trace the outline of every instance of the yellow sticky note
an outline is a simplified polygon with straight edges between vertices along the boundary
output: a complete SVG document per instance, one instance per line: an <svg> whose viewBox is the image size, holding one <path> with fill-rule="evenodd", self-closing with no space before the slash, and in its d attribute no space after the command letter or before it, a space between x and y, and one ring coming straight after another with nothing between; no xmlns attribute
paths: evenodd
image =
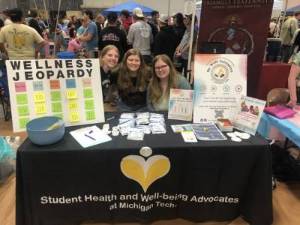
<svg viewBox="0 0 300 225"><path fill-rule="evenodd" d="M74 112L70 112L69 117L71 123L77 122L81 121L80 120L79 112L75 111Z"/></svg>
<svg viewBox="0 0 300 225"><path fill-rule="evenodd" d="M67 99L77 99L77 90L75 89L67 89Z"/></svg>
<svg viewBox="0 0 300 225"><path fill-rule="evenodd" d="M68 108L72 111L79 109L78 108L78 102L73 100L69 102L68 103Z"/></svg>
<svg viewBox="0 0 300 225"><path fill-rule="evenodd" d="M35 113L38 114L45 114L47 112L46 108L46 104L44 103L38 103L40 104L35 104Z"/></svg>
<svg viewBox="0 0 300 225"><path fill-rule="evenodd" d="M34 102L36 103L45 102L45 94L46 93L42 92L38 91L40 92L34 92Z"/></svg>

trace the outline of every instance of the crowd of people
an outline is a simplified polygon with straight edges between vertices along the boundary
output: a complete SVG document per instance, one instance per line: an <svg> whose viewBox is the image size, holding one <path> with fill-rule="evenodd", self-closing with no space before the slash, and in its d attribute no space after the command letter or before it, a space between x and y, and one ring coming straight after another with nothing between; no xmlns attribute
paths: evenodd
<svg viewBox="0 0 300 225"><path fill-rule="evenodd" d="M135 8L131 14L124 9L119 16L114 12L109 13L106 17L100 14L95 18L91 10L84 11L82 18L73 17L60 19L58 24L53 26L40 19L35 11L31 11L28 18L24 20L22 10L16 8L5 12L5 20L0 31L0 50L7 59L27 59L52 58L50 44L54 45L54 52L65 51L74 52L77 57L98 58L100 62L102 89L104 101L116 106L119 111L168 110L169 88L191 89L190 84L184 76L187 72L187 62L190 43L192 15L185 15L178 13L172 17L153 11L150 18L146 18L141 8ZM176 68L173 63L175 56L179 62Z"/></svg>

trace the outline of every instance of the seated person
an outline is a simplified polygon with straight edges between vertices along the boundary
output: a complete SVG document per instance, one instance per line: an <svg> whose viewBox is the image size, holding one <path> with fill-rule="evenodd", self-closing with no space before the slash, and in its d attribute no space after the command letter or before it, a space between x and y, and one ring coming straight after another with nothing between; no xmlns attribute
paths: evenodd
<svg viewBox="0 0 300 225"><path fill-rule="evenodd" d="M289 106L294 107L298 105L296 104L300 104L300 95L299 91L300 87L300 52L298 52L295 56L294 60L293 60L290 72L288 79L288 86L290 93L290 100L288 104ZM300 108L299 106L296 108Z"/></svg>
<svg viewBox="0 0 300 225"><path fill-rule="evenodd" d="M117 106L118 111L146 111L146 96L147 88L151 74L151 72L146 65L140 52L138 49L129 49L125 54L117 74L115 74L114 78L114 82L117 86L119 96L119 100Z"/></svg>
<svg viewBox="0 0 300 225"><path fill-rule="evenodd" d="M101 80L102 86L102 90L104 102L111 102L112 100L112 90L111 86L112 70L117 66L119 58L119 52L117 48L113 45L108 45L102 49L99 59L100 60Z"/></svg>
<svg viewBox="0 0 300 225"><path fill-rule="evenodd" d="M167 111L168 109L170 89L172 88L179 89L192 89L189 83L184 76L179 75L170 59L167 55L163 54L164 55L158 55L154 58L152 67L153 75L148 88L147 99L147 105L149 110L154 111Z"/></svg>

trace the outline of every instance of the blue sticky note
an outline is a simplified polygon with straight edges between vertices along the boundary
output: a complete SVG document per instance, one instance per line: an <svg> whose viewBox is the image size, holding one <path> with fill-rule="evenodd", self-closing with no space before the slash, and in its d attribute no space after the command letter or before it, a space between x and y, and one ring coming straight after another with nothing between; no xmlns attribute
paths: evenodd
<svg viewBox="0 0 300 225"><path fill-rule="evenodd" d="M43 91L43 81L33 81L33 90L36 91Z"/></svg>
<svg viewBox="0 0 300 225"><path fill-rule="evenodd" d="M76 80L74 79L66 79L66 88L76 88Z"/></svg>

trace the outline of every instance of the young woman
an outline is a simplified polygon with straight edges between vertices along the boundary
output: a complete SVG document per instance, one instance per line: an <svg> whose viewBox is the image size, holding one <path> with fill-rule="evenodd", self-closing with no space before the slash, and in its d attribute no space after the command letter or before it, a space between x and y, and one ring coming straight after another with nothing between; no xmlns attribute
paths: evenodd
<svg viewBox="0 0 300 225"><path fill-rule="evenodd" d="M147 87L151 76L151 72L146 65L140 52L138 49L129 49L125 54L116 77L115 78L115 82L117 86L119 97L119 101L117 107L119 111L141 111L146 110L146 97Z"/></svg>
<svg viewBox="0 0 300 225"><path fill-rule="evenodd" d="M104 102L109 102L113 101L112 92L113 91L111 86L112 80L112 70L117 66L119 58L119 52L117 48L113 45L108 45L102 49L100 56L100 64L101 76L102 90Z"/></svg>
<svg viewBox="0 0 300 225"><path fill-rule="evenodd" d="M288 103L290 106L300 108L299 103L300 105L300 52L298 52L295 56L295 57L292 64L288 80L288 85L290 93L290 102Z"/></svg>
<svg viewBox="0 0 300 225"><path fill-rule="evenodd" d="M153 63L152 69L154 74L151 80L148 88L147 103L148 109L152 111L168 111L169 96L171 88L180 89L191 89L190 85L186 78L178 74L172 62L168 56L163 54L164 55L158 55L154 58Z"/></svg>

